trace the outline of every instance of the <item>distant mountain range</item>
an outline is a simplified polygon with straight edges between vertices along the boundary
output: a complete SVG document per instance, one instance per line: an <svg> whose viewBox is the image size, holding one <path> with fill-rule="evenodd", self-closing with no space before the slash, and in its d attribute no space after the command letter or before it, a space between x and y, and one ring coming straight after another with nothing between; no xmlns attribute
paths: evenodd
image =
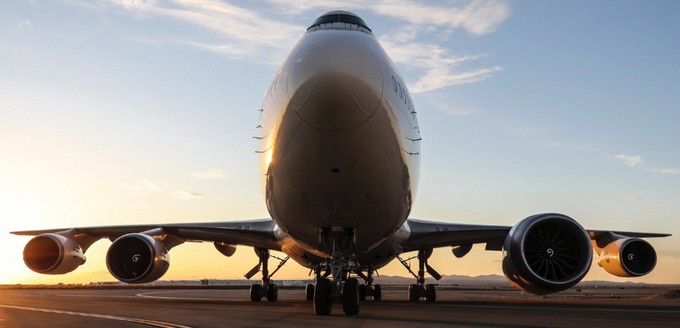
<svg viewBox="0 0 680 328"><path fill-rule="evenodd" d="M505 276L492 274L490 275L471 276L455 275L444 275L441 280L437 281L430 277L426 278L426 283L430 283L435 284L451 286L481 286L508 287L512 287ZM634 286L657 285L631 281L625 282L599 281L582 281L577 286L585 287L600 286ZM407 285L415 283L415 278L411 277L393 276L381 276L375 278L375 283L387 285Z"/></svg>
<svg viewBox="0 0 680 328"><path fill-rule="evenodd" d="M430 277L426 278L426 283L445 285L477 286L485 286L490 285L499 286L511 286L507 279L503 276L490 274L492 275L484 275L472 277L471 276L455 275L444 275L441 280L437 281ZM415 278L411 277L393 276L380 276L374 278L376 284L393 285L407 285L415 283Z"/></svg>

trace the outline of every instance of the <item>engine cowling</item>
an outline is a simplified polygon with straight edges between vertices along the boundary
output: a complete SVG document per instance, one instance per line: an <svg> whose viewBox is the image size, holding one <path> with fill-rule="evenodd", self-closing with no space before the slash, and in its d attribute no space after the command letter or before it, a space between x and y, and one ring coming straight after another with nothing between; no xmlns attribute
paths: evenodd
<svg viewBox="0 0 680 328"><path fill-rule="evenodd" d="M73 271L81 265L85 263L86 259L82 247L74 240L58 234L49 233L36 236L29 241L25 247L23 253L24 262L32 271L43 274L65 274Z"/></svg>
<svg viewBox="0 0 680 328"><path fill-rule="evenodd" d="M145 283L155 281L164 275L167 271L169 267L169 254L165 245L152 237L141 233L131 233L122 236L115 240L108 250L106 258L107 266L110 273L117 279L123 282L130 283Z"/></svg>
<svg viewBox="0 0 680 328"><path fill-rule="evenodd" d="M504 243L503 250L503 270L507 278L515 287L532 293L541 295L561 291L576 285L586 274L590 267L592 259L592 250L591 241L586 231L573 218L560 214L538 214L522 220L511 229Z"/></svg>
<svg viewBox="0 0 680 328"><path fill-rule="evenodd" d="M627 238L615 240L611 242L601 250L598 265L605 269L609 273L621 277L636 277L645 275L649 273L654 269L657 259L656 253L653 247L647 241L637 238Z"/></svg>

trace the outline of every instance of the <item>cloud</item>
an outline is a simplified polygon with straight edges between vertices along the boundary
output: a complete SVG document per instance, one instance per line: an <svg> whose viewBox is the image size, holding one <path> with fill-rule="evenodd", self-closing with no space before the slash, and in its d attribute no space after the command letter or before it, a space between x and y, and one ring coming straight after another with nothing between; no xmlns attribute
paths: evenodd
<svg viewBox="0 0 680 328"><path fill-rule="evenodd" d="M184 191L173 191L172 194L178 198L183 199L191 199L200 198L203 196L200 193L188 190Z"/></svg>
<svg viewBox="0 0 680 328"><path fill-rule="evenodd" d="M147 190L157 192L161 191L165 191L164 189L158 186L154 183L150 181L146 180L139 181L142 183L142 184Z"/></svg>
<svg viewBox="0 0 680 328"><path fill-rule="evenodd" d="M668 169L653 169L652 172L664 174L673 175L680 175L680 169L678 168L672 168Z"/></svg>
<svg viewBox="0 0 680 328"><path fill-rule="evenodd" d="M636 202L644 200L642 199L644 198L637 196L631 196L627 198L629 199L628 200L632 202Z"/></svg>
<svg viewBox="0 0 680 328"><path fill-rule="evenodd" d="M127 190L132 196L138 196L150 192L165 194L167 194L179 199L186 200L200 198L203 196L201 193L193 191L189 189L183 190L178 190L168 189L161 187L155 183L151 181L147 180L140 180L139 185L119 184L119 186Z"/></svg>
<svg viewBox="0 0 680 328"><path fill-rule="evenodd" d="M249 9L214 0L179 0L171 3L148 0L108 0L108 4L136 14L141 17L167 17L209 30L212 34L200 36L200 40L190 39L167 38L165 42L177 43L194 47L204 50L221 53L232 58L247 58L258 61L270 61L279 60L281 56L305 30L303 26L291 24L281 21L274 20Z"/></svg>
<svg viewBox="0 0 680 328"><path fill-rule="evenodd" d="M323 1L325 2L302 0L268 0L287 14L298 14L313 11L330 10L340 8L351 10L371 11L377 14L408 22L410 24L420 26L433 26L450 29L464 29L467 33L478 36L490 33L496 30L503 21L511 14L506 1L488 0L460 0L437 5L427 4L421 1L395 0L369 1L365 0L343 1Z"/></svg>
<svg viewBox="0 0 680 328"><path fill-rule="evenodd" d="M642 158L639 156L632 156L621 154L614 156L615 159L621 161L627 165L631 167L635 167L643 162Z"/></svg>
<svg viewBox="0 0 680 328"><path fill-rule="evenodd" d="M640 156L632 156L621 154L614 156L615 159L620 161L631 167L635 167L643 170L647 172L651 172L656 173L670 175L680 176L680 168L666 168L662 169L658 168L648 168L640 167L640 164L644 162Z"/></svg>
<svg viewBox="0 0 680 328"><path fill-rule="evenodd" d="M227 173L223 171L214 169L203 171L199 172L191 173L191 177L198 179L225 179L229 177Z"/></svg>
<svg viewBox="0 0 680 328"><path fill-rule="evenodd" d="M480 113L480 110L471 109L457 108L444 105L446 104L443 104L439 105L434 105L435 109L447 115L455 117L470 116Z"/></svg>
<svg viewBox="0 0 680 328"><path fill-rule="evenodd" d="M414 93L423 93L446 87L479 82L487 79L503 69L499 66L472 68L463 68L462 65L488 56L482 55L454 55L451 50L436 44L424 42L413 42L427 35L434 35L440 38L447 38L451 31L461 29L474 36L481 36L494 32L510 15L509 7L505 1L491 1L483 0L457 1L444 5L431 5L420 2L404 0L396 1L350 1L340 2L334 1L322 3L303 0L294 1L286 0L270 0L271 3L282 8L289 13L299 13L339 8L369 10L379 15L389 17L406 23L399 23L402 27L393 32L378 36L395 63L416 72L416 82L409 84L410 91Z"/></svg>
<svg viewBox="0 0 680 328"><path fill-rule="evenodd" d="M21 31L25 30L29 30L33 27L31 21L26 19L14 19L9 22L9 27L13 29Z"/></svg>
<svg viewBox="0 0 680 328"><path fill-rule="evenodd" d="M409 86L410 91L414 93L423 93L446 87L479 82L487 79L503 69L499 66L471 69L460 69L463 64L485 57L481 55L470 55L458 56L454 55L447 49L439 45L419 43L404 43L394 42L394 38L387 36L382 43L395 63L405 66L418 75L416 82Z"/></svg>
<svg viewBox="0 0 680 328"><path fill-rule="evenodd" d="M481 36L494 32L511 15L507 1L481 0L459 0L446 3L428 4L418 1L405 0L379 1L357 0L342 1L268 0L269 6L260 12L225 2L213 0L179 0L172 2L149 0L109 0L96 3L100 6L119 8L134 14L141 19L151 17L166 17L208 30L210 34L185 38L169 37L155 43L174 43L222 54L228 57L277 64L294 43L304 32L309 22L309 13L317 15L327 10L341 8L363 12L369 11L396 21L393 26L402 26L397 30L379 36L394 61L415 74L415 82L409 84L412 92L419 93L431 91L446 87L478 82L487 79L503 69L499 66L468 68L468 64L487 56L479 55L458 55L435 41L413 41L425 40L424 35L444 42L454 30L462 30L473 36ZM152 39L136 37L131 39L153 45ZM88 1L79 1L84 6L97 7ZM293 16L305 16L303 20Z"/></svg>

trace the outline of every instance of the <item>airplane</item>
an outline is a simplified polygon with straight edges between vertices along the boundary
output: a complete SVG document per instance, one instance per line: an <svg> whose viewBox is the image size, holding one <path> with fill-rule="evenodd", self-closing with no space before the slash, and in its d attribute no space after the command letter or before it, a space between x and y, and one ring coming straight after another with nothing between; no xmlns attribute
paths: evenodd
<svg viewBox="0 0 680 328"><path fill-rule="evenodd" d="M113 277L125 283L136 284L152 282L162 277L169 268L169 250L187 241L213 242L217 251L228 257L233 255L237 245L253 247L260 262L244 276L249 279L261 271L263 279L250 287L250 301L278 301L278 287L271 278L282 265L291 259L314 272L315 283L307 285L305 292L317 315L330 315L333 303L341 303L345 315L358 315L361 301L382 299L381 285L373 283L376 271L395 259L399 260L416 279L407 291L409 301L436 301L436 286L425 282L425 272L437 280L442 276L427 262L434 248L449 247L457 258L467 255L474 244L485 244L485 250L502 251L502 269L509 282L521 290L540 295L562 291L576 285L589 271L594 251L599 254L598 264L611 274L623 277L640 277L652 271L657 261L655 249L642 238L671 236L669 234L597 230L586 230L575 220L565 214L549 213L531 215L511 227L438 222L409 218L418 187L421 137L415 107L403 78L364 20L351 11L332 11L317 17L276 72L264 96L256 138L260 143L262 186L270 218L222 222L85 227L12 232L17 235L33 236L23 251L24 262L31 270L43 274L66 274L85 263L85 252L96 241L106 237L112 241L106 256L107 267ZM268 260L272 257L281 261L271 274ZM288 257L278 259L269 251L282 251ZM409 260L418 262L417 273L411 269ZM407 253L416 254L409 258L401 257Z"/></svg>

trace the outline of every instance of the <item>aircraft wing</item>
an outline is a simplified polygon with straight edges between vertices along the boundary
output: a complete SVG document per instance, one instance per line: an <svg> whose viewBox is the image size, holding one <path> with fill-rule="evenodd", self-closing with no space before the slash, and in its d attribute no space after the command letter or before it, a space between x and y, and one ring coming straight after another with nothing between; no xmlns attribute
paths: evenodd
<svg viewBox="0 0 680 328"><path fill-rule="evenodd" d="M508 233L512 227L508 226L481 225L461 224L430 221L416 219L408 219L408 224L410 228L410 235L404 248L404 252L433 248L452 246L469 246L473 244L486 244L486 250L502 250L503 244ZM593 230L586 229L591 239L597 242L598 246L602 247L613 240L623 237L650 238L671 236L670 234L660 233L633 232L623 231Z"/></svg>
<svg viewBox="0 0 680 328"><path fill-rule="evenodd" d="M275 234L275 222L271 219L248 220L219 222L164 224L134 225L84 227L11 232L16 235L35 236L47 233L67 234L73 236L77 239L87 239L95 241L102 238L107 238L112 241L125 234L152 231L156 234L170 235L185 241L206 241L237 245L243 245L274 250L281 250Z"/></svg>
<svg viewBox="0 0 680 328"><path fill-rule="evenodd" d="M481 225L461 224L438 222L415 219L408 219L408 225L410 229L410 235L405 246L405 251L411 251L423 249L434 248L449 246L458 246L482 243L487 243L486 250L501 250L503 242L507 234L512 227L506 226Z"/></svg>

